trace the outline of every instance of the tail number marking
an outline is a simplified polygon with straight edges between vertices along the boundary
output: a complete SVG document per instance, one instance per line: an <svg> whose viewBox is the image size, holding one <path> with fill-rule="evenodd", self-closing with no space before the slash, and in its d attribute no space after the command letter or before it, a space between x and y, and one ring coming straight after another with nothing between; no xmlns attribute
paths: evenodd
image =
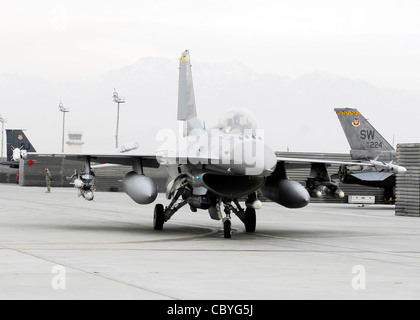
<svg viewBox="0 0 420 320"><path fill-rule="evenodd" d="M369 148L374 149L382 148L383 146L382 142L377 142L377 141L375 142L368 142L367 145Z"/></svg>

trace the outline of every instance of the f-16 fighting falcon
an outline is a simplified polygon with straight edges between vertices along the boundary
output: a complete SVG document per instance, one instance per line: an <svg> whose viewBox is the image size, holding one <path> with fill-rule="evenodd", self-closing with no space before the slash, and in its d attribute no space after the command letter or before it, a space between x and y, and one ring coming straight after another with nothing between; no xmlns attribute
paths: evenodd
<svg viewBox="0 0 420 320"><path fill-rule="evenodd" d="M310 193L318 196L329 194L339 197L344 196L337 183L333 182L327 172L327 164L353 164L348 162L342 162L295 158L278 158L270 147L264 143L264 135L262 130L258 129L256 120L248 111L240 109L229 110L221 117L218 125L207 130L197 115L192 78L190 54L188 50L183 52L180 61L178 103L178 112L177 117L182 127L180 137L176 143L171 144L172 139L168 138L155 155L111 154L58 154L54 156L64 156L70 159L84 161L84 171L76 175L74 183L86 200L92 200L94 196L92 186L94 175L90 162L111 163L132 166L133 170L126 175L123 180L125 191L138 204L149 204L154 202L157 196L157 187L152 178L145 175L143 169L149 167L167 170L171 178L166 190L168 205L156 204L154 209L153 224L155 230L162 230L165 223L184 206L188 206L192 211L206 210L212 219L223 221L224 238L231 238L231 214L235 213L244 224L247 232L254 232L256 228L256 210L261 208L262 204L258 198L259 191L266 198L288 208L303 208L310 202ZM306 188L299 183L288 179L286 169L290 166L311 168Z"/></svg>
<svg viewBox="0 0 420 320"><path fill-rule="evenodd" d="M350 153L353 160L367 161L371 163L372 167L364 167L360 165L355 166L341 165L338 175L342 183L351 183L382 188L385 190L385 200L392 202L395 198L396 174L401 174L406 173L407 169L396 164L396 151L391 145L368 121L357 109L351 108L336 108L335 111L345 133L351 149Z"/></svg>

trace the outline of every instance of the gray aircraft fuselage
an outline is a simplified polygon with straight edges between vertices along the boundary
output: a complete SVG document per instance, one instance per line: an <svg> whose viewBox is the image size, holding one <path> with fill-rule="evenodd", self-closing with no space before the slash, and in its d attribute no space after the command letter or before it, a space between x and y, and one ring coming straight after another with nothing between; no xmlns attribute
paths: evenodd
<svg viewBox="0 0 420 320"><path fill-rule="evenodd" d="M210 130L198 130L185 137L181 137L177 143L165 146L156 152L159 163L166 167L173 181L181 176L185 178L193 188L193 195L205 195L208 190L214 195L226 198L235 198L248 195L259 189L264 183L266 178L274 172L277 162L274 151L264 143L263 136L259 134L259 130L251 129L237 130L227 133L221 128L214 128ZM239 110L237 114L241 114Z"/></svg>

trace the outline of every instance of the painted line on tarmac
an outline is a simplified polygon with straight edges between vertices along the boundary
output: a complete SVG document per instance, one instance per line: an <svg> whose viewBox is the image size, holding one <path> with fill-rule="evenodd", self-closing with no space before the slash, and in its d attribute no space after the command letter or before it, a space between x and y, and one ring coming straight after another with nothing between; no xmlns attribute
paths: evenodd
<svg viewBox="0 0 420 320"><path fill-rule="evenodd" d="M381 254L393 256L399 256L409 258L420 259L420 255L404 254L405 253L394 252L379 250L365 248L361 248L343 245L319 242L310 240L306 240L297 238L290 238L271 235L260 233L256 233L257 235L270 238L281 239L289 241L304 243L316 245L321 246L325 246L355 251L364 252L368 252Z"/></svg>

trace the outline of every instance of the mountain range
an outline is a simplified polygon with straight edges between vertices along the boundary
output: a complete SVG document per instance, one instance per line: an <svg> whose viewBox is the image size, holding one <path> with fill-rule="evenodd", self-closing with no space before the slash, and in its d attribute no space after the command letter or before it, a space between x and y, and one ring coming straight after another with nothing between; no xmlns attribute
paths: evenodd
<svg viewBox="0 0 420 320"><path fill-rule="evenodd" d="M381 88L360 79L352 79L319 71L293 78L283 75L258 73L240 62L233 62L216 64L197 61L192 59L192 67L198 116L204 120L208 129L218 123L219 117L230 108L247 108L258 118L260 128L264 129L265 139L277 151L348 152L348 144L334 111L335 107L357 107L391 143L420 142L420 133L415 130L419 118L420 93ZM160 129L165 128L178 132L176 117L178 76L178 61L161 58L148 57L128 66L107 72L96 78L87 77L74 81L67 81L17 75L0 74L0 93L2 97L0 112L8 121L6 128L22 128L27 130L27 134L40 152L61 152L62 114L58 109L60 101L71 110L66 115L66 130L83 132L84 152L111 152L115 147L115 139L117 108L112 98L114 89L127 101L120 106L119 142L136 141L140 146L140 152L151 154L162 141L155 141Z"/></svg>

